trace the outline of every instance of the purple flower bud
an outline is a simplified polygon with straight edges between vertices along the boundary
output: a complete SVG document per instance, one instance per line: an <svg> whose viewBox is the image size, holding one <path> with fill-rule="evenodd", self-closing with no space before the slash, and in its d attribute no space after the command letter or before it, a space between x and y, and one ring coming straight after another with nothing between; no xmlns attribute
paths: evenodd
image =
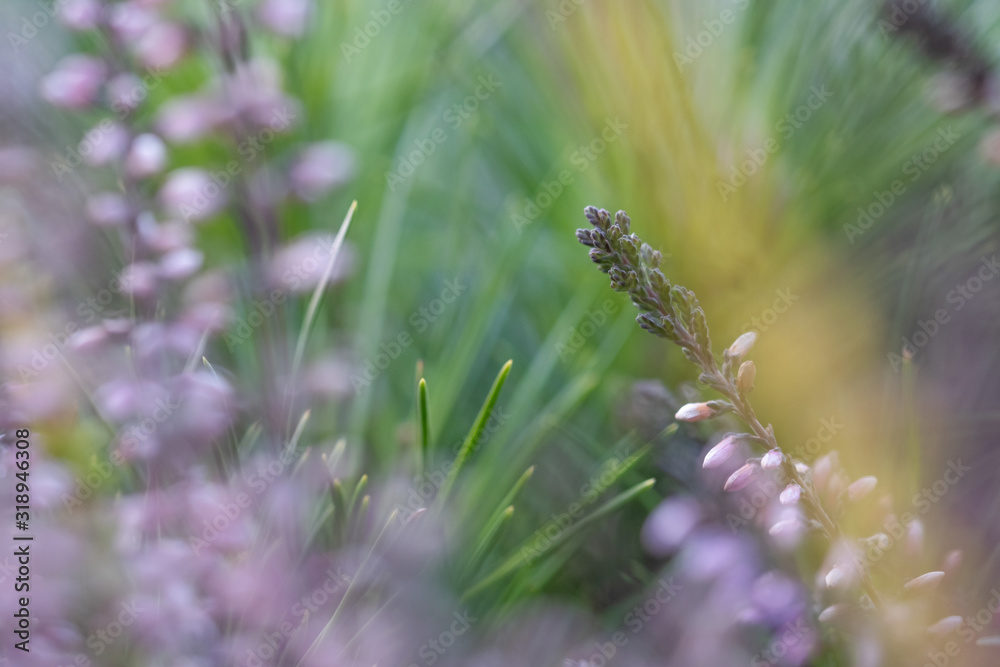
<svg viewBox="0 0 1000 667"><path fill-rule="evenodd" d="M185 30L175 22L161 22L146 30L136 42L133 50L137 60L144 67L156 70L168 69L174 66L184 55L187 45L187 36Z"/></svg>
<svg viewBox="0 0 1000 667"><path fill-rule="evenodd" d="M917 577L905 583L904 588L910 590L925 590L935 588L945 576L945 572L941 571L932 571Z"/></svg>
<svg viewBox="0 0 1000 667"><path fill-rule="evenodd" d="M788 519L783 519L773 524L768 531L771 536L778 537L782 537L795 534L799 531L802 525L800 520L796 518L792 518Z"/></svg>
<svg viewBox="0 0 1000 667"><path fill-rule="evenodd" d="M924 547L924 529L923 522L919 519L914 519L908 526L906 541L906 551L909 556L914 557L922 555Z"/></svg>
<svg viewBox="0 0 1000 667"><path fill-rule="evenodd" d="M724 486L724 491L733 492L743 489L751 482L759 469L759 465L753 462L749 462L734 472L727 480Z"/></svg>
<svg viewBox="0 0 1000 667"><path fill-rule="evenodd" d="M761 460L760 466L764 469L777 469L781 464L783 460L783 454L780 449L774 448L765 453Z"/></svg>
<svg viewBox="0 0 1000 667"><path fill-rule="evenodd" d="M709 450L709 452L705 455L702 468L706 469L711 469L719 466L729 459L739 446L740 440L739 435L729 435L722 440Z"/></svg>
<svg viewBox="0 0 1000 667"><path fill-rule="evenodd" d="M106 75L106 67L102 61L93 57L81 55L71 55L58 62L55 70L43 78L40 84L41 96L54 106L72 109L82 109L91 105L95 100Z"/></svg>
<svg viewBox="0 0 1000 667"><path fill-rule="evenodd" d="M199 270L203 261L203 256L201 252L188 248L181 248L170 252L162 257L159 264L159 275L169 280L182 280L191 276Z"/></svg>
<svg viewBox="0 0 1000 667"><path fill-rule="evenodd" d="M643 526L641 536L643 546L648 553L660 557L673 553L702 519L702 511L696 500L690 497L681 496L668 499L660 503L649 516Z"/></svg>
<svg viewBox="0 0 1000 667"><path fill-rule="evenodd" d="M267 268L268 282L271 286L294 293L312 292L319 283L330 259L334 236L330 234L320 233L308 233L295 238L277 252ZM352 249L346 243L341 249L328 279L328 284L334 284L342 281L351 275L354 262Z"/></svg>
<svg viewBox="0 0 1000 667"><path fill-rule="evenodd" d="M782 491L779 497L779 502L784 505L794 505L798 503L800 499L802 490L799 484L791 483Z"/></svg>
<svg viewBox="0 0 1000 667"><path fill-rule="evenodd" d="M123 293L130 294L139 297L150 297L155 293L157 285L157 266L150 262L136 262L126 267L121 273L121 289Z"/></svg>
<svg viewBox="0 0 1000 667"><path fill-rule="evenodd" d="M159 133L168 140L177 143L188 143L199 139L207 134L226 118L227 114L215 101L204 97L191 95L191 96L176 98L164 104L160 110L156 124Z"/></svg>
<svg viewBox="0 0 1000 667"><path fill-rule="evenodd" d="M354 158L351 150L339 142L324 142L311 145L300 153L290 170L289 178L292 189L304 201L314 201L330 190L342 185L350 179L354 170Z"/></svg>
<svg viewBox="0 0 1000 667"><path fill-rule="evenodd" d="M950 574L955 572L961 564L963 559L963 552L960 550L952 550L946 555L944 560L943 569L945 572Z"/></svg>
<svg viewBox="0 0 1000 667"><path fill-rule="evenodd" d="M838 603L825 608L818 616L818 620L825 623L831 622L842 615L848 608L846 604Z"/></svg>
<svg viewBox="0 0 1000 667"><path fill-rule="evenodd" d="M91 196L86 203L86 210L88 218L98 226L107 227L122 225L127 222L131 214L130 206L122 195L111 192L103 192Z"/></svg>
<svg viewBox="0 0 1000 667"><path fill-rule="evenodd" d="M107 332L101 324L83 329L74 333L69 340L69 347L75 351L84 352L92 350L100 346L107 338Z"/></svg>
<svg viewBox="0 0 1000 667"><path fill-rule="evenodd" d="M939 621L928 628L928 633L939 636L944 636L949 634L958 628L963 622L963 617L955 615L943 618Z"/></svg>
<svg viewBox="0 0 1000 667"><path fill-rule="evenodd" d="M200 168L186 167L170 172L159 193L160 200L167 209L186 220L195 222L209 219L224 207L227 201L226 191L212 178L208 172Z"/></svg>
<svg viewBox="0 0 1000 667"><path fill-rule="evenodd" d="M146 133L134 138L129 149L125 165L128 174L133 178L140 179L155 175L162 171L166 165L167 159L167 151L164 143L156 134Z"/></svg>
<svg viewBox="0 0 1000 667"><path fill-rule="evenodd" d="M59 10L59 18L64 25L73 30L80 31L92 30L97 27L100 21L102 12L102 3L98 0L65 0Z"/></svg>
<svg viewBox="0 0 1000 667"><path fill-rule="evenodd" d="M853 502L859 501L870 494L877 487L877 478L873 476L867 476L858 479L847 487L847 493L848 499Z"/></svg>
<svg viewBox="0 0 1000 667"><path fill-rule="evenodd" d="M126 115L137 108L141 102L146 96L147 92L141 79L131 73L126 72L116 75L107 83L106 92L109 101L113 109L121 115Z"/></svg>
<svg viewBox="0 0 1000 667"><path fill-rule="evenodd" d="M149 30L156 26L160 18L155 11L141 6L139 2L124 2L113 5L110 9L109 25L117 37L127 43L131 43L138 39Z"/></svg>
<svg viewBox="0 0 1000 667"><path fill-rule="evenodd" d="M299 37L305 29L310 14L312 9L310 0L264 0L256 7L256 15L261 24L276 34L287 37Z"/></svg>
<svg viewBox="0 0 1000 667"><path fill-rule="evenodd" d="M757 335L756 332L750 331L739 336L727 350L729 356L737 361L741 360L750 350L756 342Z"/></svg>
<svg viewBox="0 0 1000 667"><path fill-rule="evenodd" d="M675 415L675 419L679 421L695 422L710 418L714 415L714 410L706 403L689 403L680 408Z"/></svg>
<svg viewBox="0 0 1000 667"><path fill-rule="evenodd" d="M839 588L845 581L846 577L843 569L838 565L831 568L824 578L827 587L831 589Z"/></svg>
<svg viewBox="0 0 1000 667"><path fill-rule="evenodd" d="M129 142L129 133L122 125L105 120L86 133L78 146L78 151L85 161L92 166L102 166L120 158L124 154Z"/></svg>

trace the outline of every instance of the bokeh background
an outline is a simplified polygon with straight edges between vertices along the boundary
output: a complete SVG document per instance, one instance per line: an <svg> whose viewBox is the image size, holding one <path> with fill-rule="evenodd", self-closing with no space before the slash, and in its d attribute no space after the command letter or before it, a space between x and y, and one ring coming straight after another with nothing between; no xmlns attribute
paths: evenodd
<svg viewBox="0 0 1000 667"><path fill-rule="evenodd" d="M1000 583L1000 490L997 485L1000 289L996 265L1000 172L1000 75L994 70L1000 7L989 1L916 2L896 7L872 1L436 0L277 2L133 2L125 4L187 25L184 55L169 66L130 120L155 131L172 121L163 109L226 75L224 17L239 16L247 28L238 49L269 62L295 108L295 122L248 163L229 205L198 226L193 246L204 256L204 270L255 275L238 210L266 201L299 150L315 142L338 142L331 191L274 205L276 247L261 250L266 258L303 234L335 234L353 200L357 203L337 277L326 291L305 352L308 386L276 420L297 422L302 408L311 408L306 438L318 451L343 438L349 489L366 473L374 486L412 475L420 441L416 380L425 377L430 398L429 427L438 461L460 444L502 365L514 361L488 432L460 487L462 521L480 525L530 465L535 468L494 548L511 553L568 503L613 453L650 449L612 483L619 492L652 477L656 485L577 534L543 564L521 570L480 605L482 639L514 632L525 664L559 664L583 638L610 630L677 559L644 551L640 535L650 513L675 494L699 498L725 518L724 501L698 471L698 456L712 432L688 427L663 434L679 404L699 396L695 371L677 350L640 330L624 297L612 293L574 238L585 205L628 210L636 233L664 253L664 273L699 294L719 349L747 330L757 331L755 409L785 445L809 463L835 449L848 476L877 475L880 509L852 519L860 535L877 531L882 511L918 508L915 497L957 462L972 467L922 514L924 546L895 566L916 577L959 548L965 553L937 604L938 616L974 614ZM129 260L114 234L86 219L94 193L122 188L121 171L84 165L62 175L52 166L109 112L91 107L70 114L45 102L39 84L69 52L105 53L107 33L69 30L45 2L14 1L0 7L5 33L0 74L2 217L4 352L58 329ZM8 358L5 386L50 382L26 414L47 457L77 476L114 441L100 422L93 367L67 359L26 382ZM310 296L293 299L244 345L224 344L256 307L250 287L231 301L233 319L203 353L236 390L235 441L281 387L268 357L291 354ZM699 642L709 643L726 603L697 608L620 661L650 664L747 664L740 658L698 653L679 639L700 623ZM193 140L168 140L169 171L189 166L219 171L233 155L233 144L207 130ZM863 642L822 633L798 664L897 664ZM817 549L774 556L754 537L750 550L811 582ZM461 598L465 581L424 573L432 599ZM143 489L141 473L102 489L106 504ZM988 649L974 646L951 664L994 664ZM119 646L110 664L142 664L142 650ZM209 124L210 110L199 108L174 123ZM375 664L374 652L363 653L324 664ZM366 368L394 348L392 362L365 377ZM540 619L511 630L504 624L532 612ZM494 648L461 660L486 662ZM9 665L35 664L7 651ZM145 186L153 199L165 176ZM174 307L164 298L150 318ZM731 547L701 545L713 555Z"/></svg>

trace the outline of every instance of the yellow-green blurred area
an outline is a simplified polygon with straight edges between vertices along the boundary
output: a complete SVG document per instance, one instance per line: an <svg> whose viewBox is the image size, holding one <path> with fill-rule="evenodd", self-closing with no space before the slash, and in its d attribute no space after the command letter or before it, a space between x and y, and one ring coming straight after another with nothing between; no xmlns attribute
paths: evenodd
<svg viewBox="0 0 1000 667"><path fill-rule="evenodd" d="M460 439L499 366L510 357L515 365L501 403L510 416L483 456L501 478L516 479L547 442L559 453L550 470L574 479L628 430L615 409L633 380L657 378L673 389L697 379L679 351L635 327L624 296L612 294L573 236L586 205L629 211L635 233L664 253L667 277L694 290L705 308L718 352L743 331L757 329L755 409L792 452L819 437L823 453L836 448L851 476L874 474L903 510L920 487L942 476L949 458L975 462L975 472L945 499L956 540L966 540L980 519L961 509L998 504L991 473L998 430L996 337L1000 312L1000 282L985 281L971 298L953 296L997 249L998 170L988 154L993 96L957 110L964 89L952 63L932 61L904 29L885 22L882 3L857 0L600 0L358 1L321 0L302 39L289 42L255 35L249 48L282 62L287 89L303 102L295 141L337 139L354 148L359 169L352 184L315 206L293 208L281 225L286 238L308 229L335 230L352 200L360 202L349 237L358 258L356 277L327 297L310 349L344 346L363 362L404 331L415 340L375 382L346 403L313 414L315 422L365 443L371 461L390 462L411 446L414 405L414 365L422 359L432 398L432 431L443 449ZM1000 6L986 0L933 4L991 65L1000 36ZM224 264L241 254L234 229L223 220L205 227L202 244L209 264ZM216 66L195 61L156 93L165 97L195 88ZM454 304L432 318L415 316L455 278L469 287ZM611 297L620 307L604 325L582 326ZM943 308L950 317L919 345L914 336ZM212 162L201 147L175 153L179 163ZM34 42L20 55L44 70L44 49ZM183 7L211 25L211 8L189 1ZM61 126L54 145L71 142L81 129ZM54 31L45 48L56 54L62 46ZM904 362L902 337L916 348ZM946 528L941 515L926 518Z"/></svg>

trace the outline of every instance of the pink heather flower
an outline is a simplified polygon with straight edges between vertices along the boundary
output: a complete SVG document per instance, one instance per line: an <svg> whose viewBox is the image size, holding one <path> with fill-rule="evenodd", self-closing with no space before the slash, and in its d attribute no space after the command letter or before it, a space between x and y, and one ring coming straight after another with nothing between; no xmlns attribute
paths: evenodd
<svg viewBox="0 0 1000 667"><path fill-rule="evenodd" d="M783 460L783 455L780 449L774 448L765 453L761 460L761 467L768 470L779 468Z"/></svg>
<svg viewBox="0 0 1000 667"><path fill-rule="evenodd" d="M78 151L85 161L92 166L102 166L120 158L124 154L129 142L129 133L122 125L105 120L86 133L78 146Z"/></svg>
<svg viewBox="0 0 1000 667"><path fill-rule="evenodd" d="M159 276L171 280L182 280L191 276L199 270L203 261L203 256L201 252L188 248L182 248L172 251L163 256L159 263Z"/></svg>
<svg viewBox="0 0 1000 667"><path fill-rule="evenodd" d="M88 218L98 226L109 227L125 224L131 214L129 205L122 195L111 192L103 192L91 196L86 203L86 210Z"/></svg>
<svg viewBox="0 0 1000 667"><path fill-rule="evenodd" d="M294 238L277 251L267 267L268 285L292 293L311 293L319 283L330 260L334 235L325 233L307 233ZM335 284L343 281L352 274L355 261L351 247L345 244L341 248L326 284Z"/></svg>
<svg viewBox="0 0 1000 667"><path fill-rule="evenodd" d="M223 208L227 201L226 191L215 181L207 171L199 168L187 167L170 172L159 193L159 197L165 208L189 222L196 222L210 218Z"/></svg>
<svg viewBox="0 0 1000 667"><path fill-rule="evenodd" d="M66 57L57 64L56 69L41 80L40 87L41 96L54 106L71 109L82 109L90 106L95 100L106 75L106 68L103 62L96 58L77 54Z"/></svg>
<svg viewBox="0 0 1000 667"><path fill-rule="evenodd" d="M192 95L193 96L179 97L165 103L160 109L156 124L159 133L168 140L177 143L189 143L197 140L209 133L215 126L223 121L228 114L214 101L205 97Z"/></svg>
<svg viewBox="0 0 1000 667"><path fill-rule="evenodd" d="M727 480L724 486L724 491L729 492L734 492L743 489L748 485L759 469L757 463L749 462L734 472Z"/></svg>
<svg viewBox="0 0 1000 667"><path fill-rule="evenodd" d="M131 43L143 36L146 32L156 26L161 19L155 11L142 7L136 2L125 2L113 5L110 10L109 25L118 38L127 43Z"/></svg>
<svg viewBox="0 0 1000 667"><path fill-rule="evenodd" d="M828 588L833 589L838 587L844 583L846 577L843 569L839 566L834 566L825 576L824 580Z"/></svg>
<svg viewBox="0 0 1000 667"><path fill-rule="evenodd" d="M796 518L790 518L781 520L772 525L768 531L771 536L778 537L796 533L801 527L801 522Z"/></svg>
<svg viewBox="0 0 1000 667"><path fill-rule="evenodd" d="M187 35L183 27L173 22L164 22L157 24L149 29L137 40L133 50L139 63L145 67L158 70L172 68L184 55L187 45Z"/></svg>
<svg viewBox="0 0 1000 667"><path fill-rule="evenodd" d="M324 142L311 145L301 152L290 169L289 178L292 190L304 201L314 201L327 192L346 183L352 176L354 169L354 158L351 150L339 142Z"/></svg>
<svg viewBox="0 0 1000 667"><path fill-rule="evenodd" d="M59 10L60 21L68 28L78 31L84 31L96 28L100 22L102 11L102 3L98 0L65 0Z"/></svg>
<svg viewBox="0 0 1000 667"><path fill-rule="evenodd" d="M298 37L304 32L312 9L310 0L264 0L256 7L256 15L261 24L276 34L287 37Z"/></svg>
<svg viewBox="0 0 1000 667"><path fill-rule="evenodd" d="M101 345L107 338L107 332L103 325L96 325L76 332L69 338L69 348L79 352L84 352L92 350Z"/></svg>
<svg viewBox="0 0 1000 667"><path fill-rule="evenodd" d="M666 499L657 506L644 523L641 533L642 544L648 553L661 557L674 552L702 519L702 509L692 497L680 496Z"/></svg>
<svg viewBox="0 0 1000 667"><path fill-rule="evenodd" d="M935 588L945 576L945 572L941 571L932 571L917 577L905 583L903 588L911 590L922 590Z"/></svg>
<svg viewBox="0 0 1000 667"><path fill-rule="evenodd" d="M818 620L821 622L827 623L832 621L843 614L848 608L846 604L838 603L825 608L818 616Z"/></svg>
<svg viewBox="0 0 1000 667"><path fill-rule="evenodd" d="M121 292L142 297L149 297L155 293L157 284L157 266L149 262L136 262L126 267L121 274Z"/></svg>
<svg viewBox="0 0 1000 667"><path fill-rule="evenodd" d="M729 459L739 446L740 440L738 435L729 435L722 440L710 449L704 458L703 465L703 469L711 469L719 466Z"/></svg>
<svg viewBox="0 0 1000 667"><path fill-rule="evenodd" d="M757 336L756 332L751 331L741 335L733 343L728 350L729 356L736 360L740 360L748 353L755 343Z"/></svg>
<svg viewBox="0 0 1000 667"><path fill-rule="evenodd" d="M934 635L943 636L949 634L958 628L962 624L963 620L961 616L950 616L942 619L928 628L928 632Z"/></svg>
<svg viewBox="0 0 1000 667"><path fill-rule="evenodd" d="M859 501L870 494L877 487L877 478L873 476L866 476L859 479L849 485L847 489L848 499L853 502Z"/></svg>
<svg viewBox="0 0 1000 667"><path fill-rule="evenodd" d="M675 419L679 421L694 422L700 421L712 417L715 411L706 403L689 403L680 408L675 415Z"/></svg>
<svg viewBox="0 0 1000 667"><path fill-rule="evenodd" d="M125 165L128 174L133 178L139 179L155 175L165 168L167 160L167 149L163 141L156 134L146 133L134 138L129 149Z"/></svg>
<svg viewBox="0 0 1000 667"><path fill-rule="evenodd" d="M802 490L797 484L791 483L782 491L779 497L779 502L784 505L794 505L798 503L800 499Z"/></svg>

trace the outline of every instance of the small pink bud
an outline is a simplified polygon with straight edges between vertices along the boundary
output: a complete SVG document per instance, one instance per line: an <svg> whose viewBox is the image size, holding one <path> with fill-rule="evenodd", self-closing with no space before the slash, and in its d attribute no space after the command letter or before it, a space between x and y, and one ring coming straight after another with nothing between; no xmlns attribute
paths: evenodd
<svg viewBox="0 0 1000 667"><path fill-rule="evenodd" d="M748 353L755 343L757 336L756 332L750 331L739 336L733 343L728 350L729 356L736 360L740 360Z"/></svg>
<svg viewBox="0 0 1000 667"><path fill-rule="evenodd" d="M137 40L134 46L134 51L137 61L146 68L157 70L171 69L183 56L187 46L187 35L184 29L179 24L172 22L160 22L148 29Z"/></svg>
<svg viewBox="0 0 1000 667"><path fill-rule="evenodd" d="M769 470L779 468L783 460L783 455L780 449L774 448L765 453L761 460L761 468Z"/></svg>
<svg viewBox="0 0 1000 667"><path fill-rule="evenodd" d="M755 364L751 361L746 361L740 365L737 375L737 386L740 391L745 394L753 391L756 373Z"/></svg>
<svg viewBox="0 0 1000 667"><path fill-rule="evenodd" d="M825 608L818 616L818 620L821 622L828 623L834 620L841 615L847 610L847 605L842 603L838 603Z"/></svg>
<svg viewBox="0 0 1000 667"><path fill-rule="evenodd" d="M724 491L731 492L737 491L746 487L754 477L759 467L756 463L749 462L734 472L727 480L724 486Z"/></svg>
<svg viewBox="0 0 1000 667"><path fill-rule="evenodd" d="M963 620L961 616L950 616L942 619L928 628L928 632L934 635L943 636L949 634L956 629L962 624Z"/></svg>
<svg viewBox="0 0 1000 667"><path fill-rule="evenodd" d="M675 415L675 419L679 421L691 422L695 422L710 418L714 415L714 410L706 403L690 403L683 406Z"/></svg>
<svg viewBox="0 0 1000 667"><path fill-rule="evenodd" d="M844 582L845 576L843 570L838 566L834 566L827 574L825 577L826 586L831 589L837 588L839 586Z"/></svg>
<svg viewBox="0 0 1000 667"><path fill-rule="evenodd" d="M354 158L351 150L339 142L324 142L311 145L301 152L290 169L289 179L293 192L305 201L315 201L327 192L349 181L354 171Z"/></svg>
<svg viewBox="0 0 1000 667"><path fill-rule="evenodd" d="M867 476L858 479L848 486L847 490L847 494L850 501L855 502L860 500L867 496L874 490L877 485L877 478L873 476Z"/></svg>
<svg viewBox="0 0 1000 667"><path fill-rule="evenodd" d="M171 280L182 280L189 277L199 270L204 259L202 253L190 248L180 248L167 253L159 261L159 276Z"/></svg>
<svg viewBox="0 0 1000 667"><path fill-rule="evenodd" d="M703 464L703 469L711 469L719 466L729 459L739 446L739 436L730 434L709 450L704 459Z"/></svg>
<svg viewBox="0 0 1000 667"><path fill-rule="evenodd" d="M53 105L61 108L80 109L90 106L95 100L106 75L106 67L102 61L94 57L79 55L71 55L58 62L55 70L43 78L40 83L40 91L43 98Z"/></svg>
<svg viewBox="0 0 1000 667"><path fill-rule="evenodd" d="M799 474L804 475L810 472L809 466L801 462L795 462L794 466L796 470Z"/></svg>
<svg viewBox="0 0 1000 667"><path fill-rule="evenodd" d="M791 483L782 491L779 497L779 502L784 505L794 505L798 503L800 499L802 490L799 484Z"/></svg>
<svg viewBox="0 0 1000 667"><path fill-rule="evenodd" d="M793 534L799 530L802 524L799 520L795 518L781 520L772 525L768 531L771 536L778 537Z"/></svg>
<svg viewBox="0 0 1000 667"><path fill-rule="evenodd" d="M904 588L910 590L923 590L935 588L945 576L945 572L941 571L932 571L911 580L904 584Z"/></svg>
<svg viewBox="0 0 1000 667"><path fill-rule="evenodd" d="M311 0L264 0L257 7L256 12L258 20L267 28L276 34L287 37L298 37L303 33L307 25L311 9Z"/></svg>
<svg viewBox="0 0 1000 667"><path fill-rule="evenodd" d="M100 20L103 6L99 0L66 0L59 11L59 18L64 25L72 30L81 31L90 30L96 28Z"/></svg>
<svg viewBox="0 0 1000 667"><path fill-rule="evenodd" d="M156 134L147 133L134 137L126 159L126 169L132 178L145 178L157 174L165 167L167 159L167 151L164 143Z"/></svg>

